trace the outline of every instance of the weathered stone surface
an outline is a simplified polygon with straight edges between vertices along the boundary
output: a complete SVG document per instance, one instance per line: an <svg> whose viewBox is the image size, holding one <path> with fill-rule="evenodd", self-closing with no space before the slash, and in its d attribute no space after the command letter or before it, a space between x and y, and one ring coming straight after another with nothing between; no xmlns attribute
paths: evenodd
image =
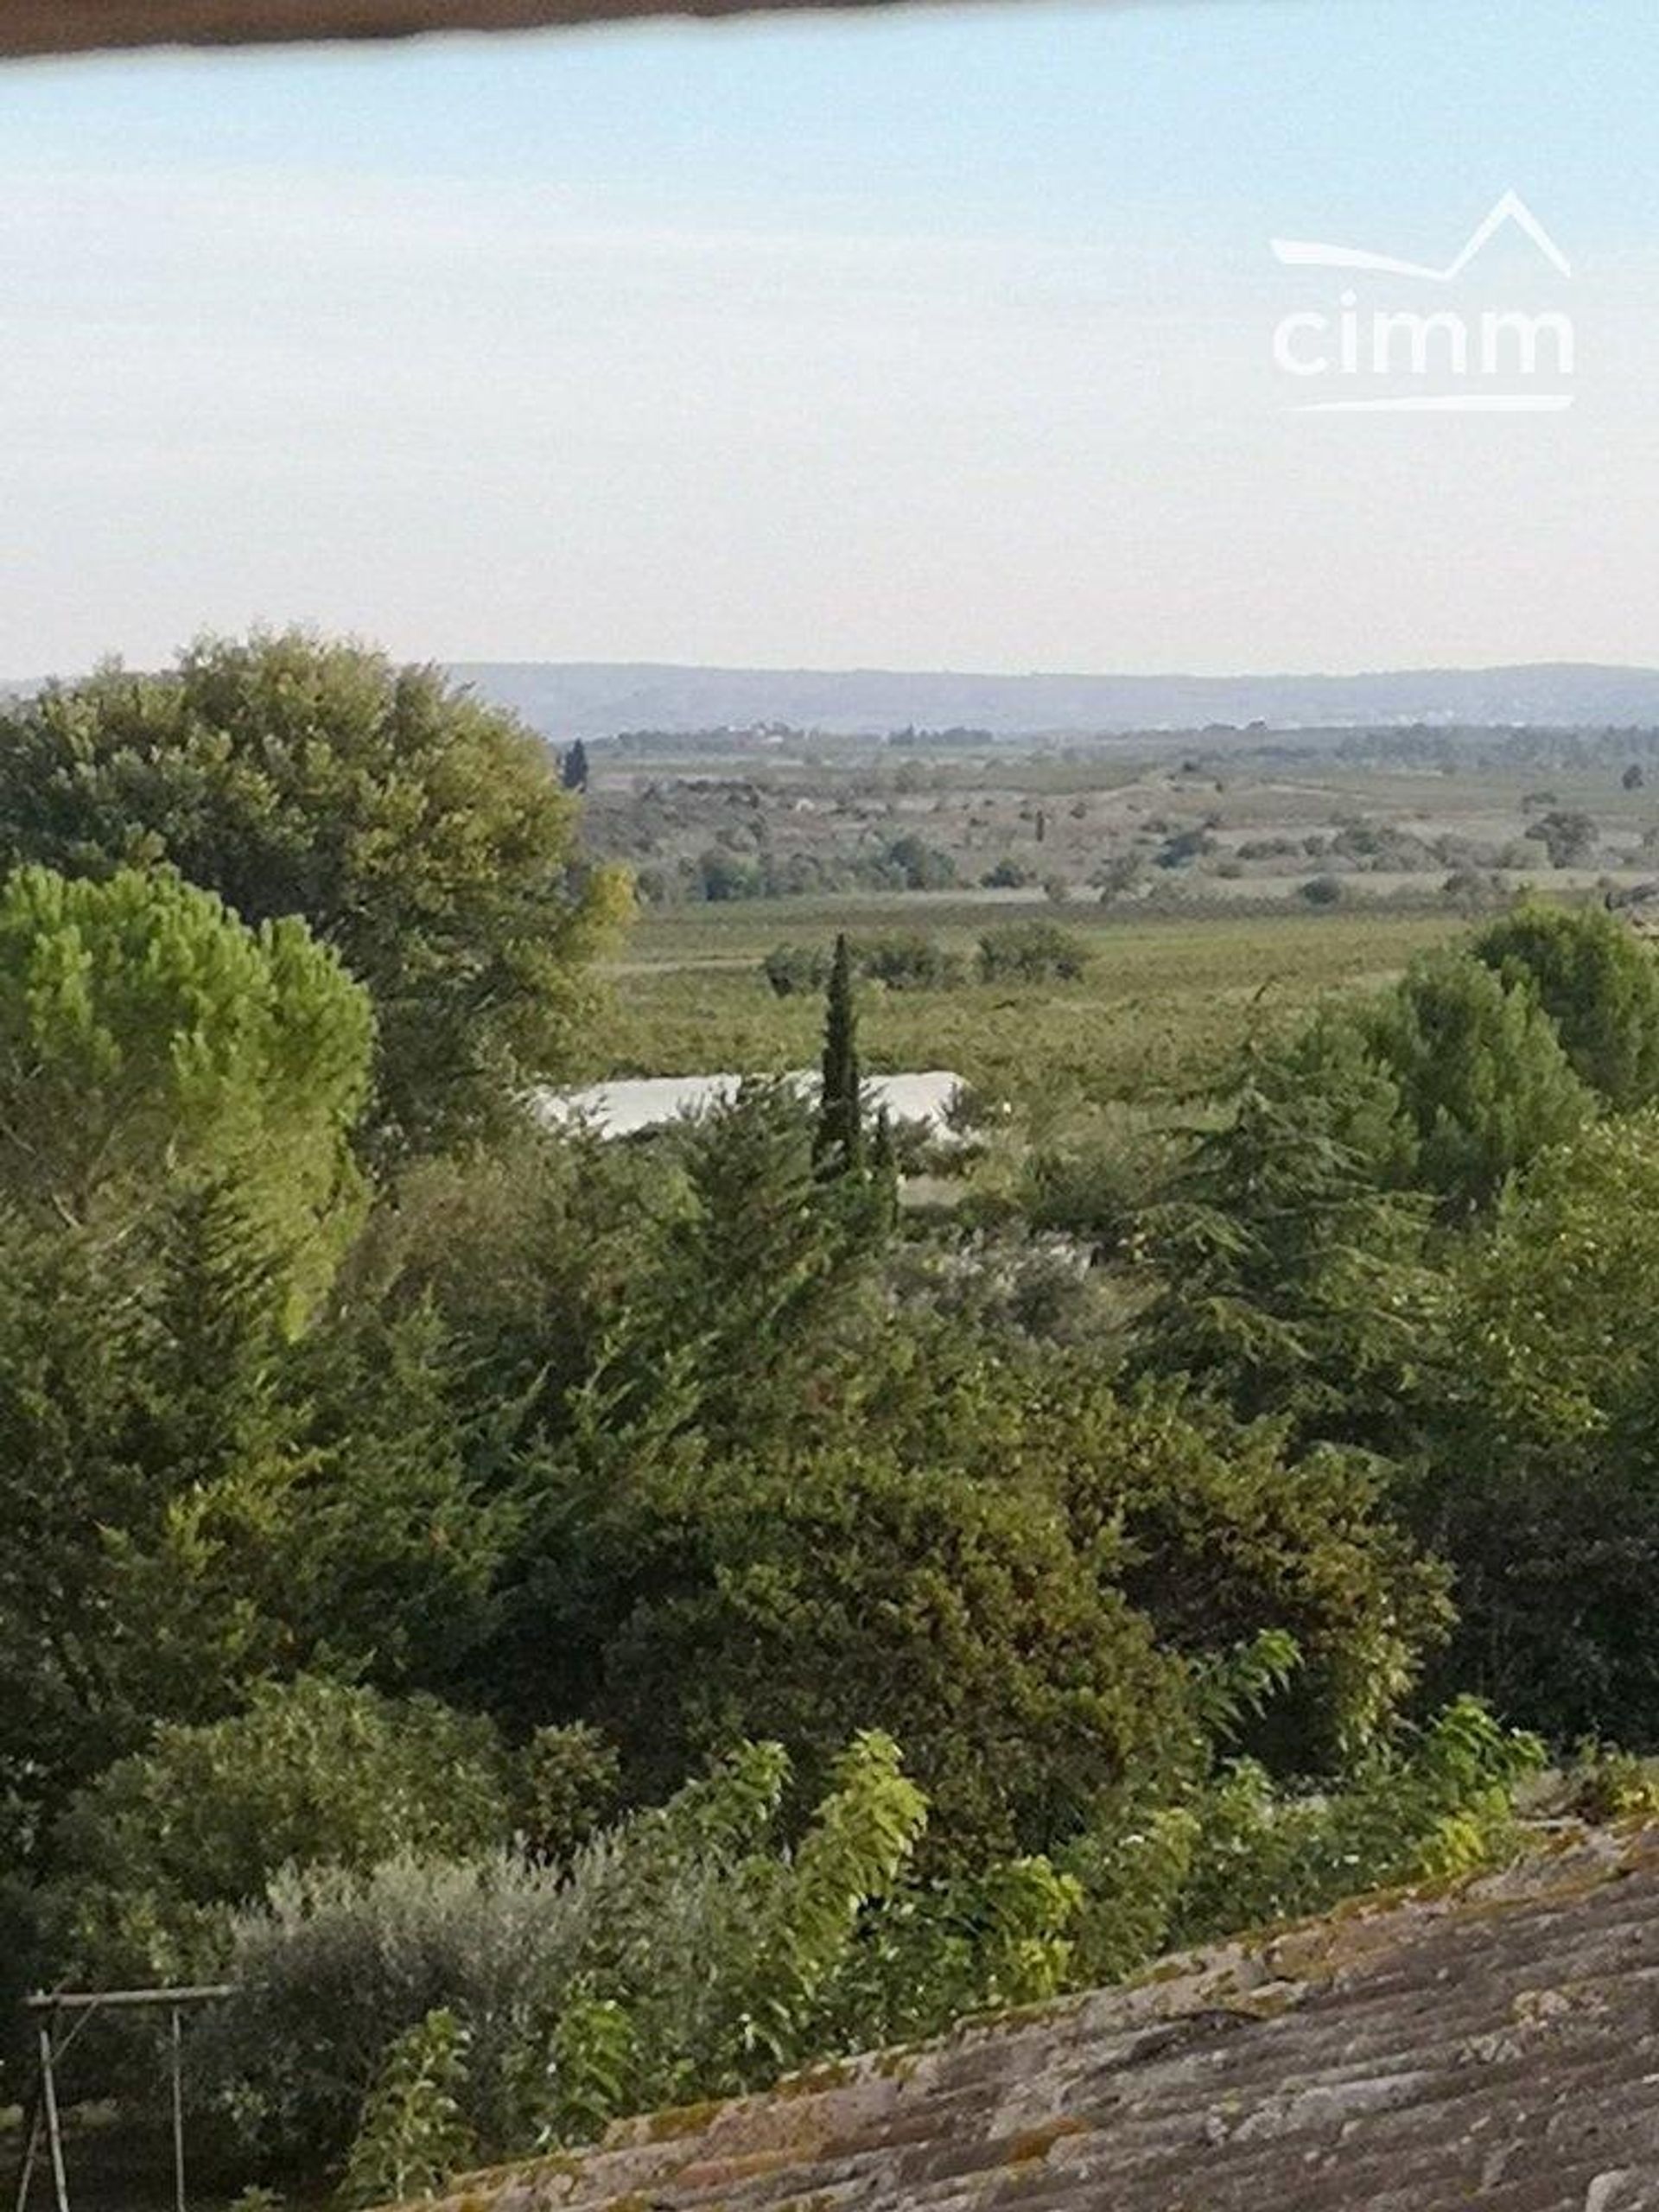
<svg viewBox="0 0 1659 2212"><path fill-rule="evenodd" d="M1659 1828L1564 1837L1521 1867L1441 1895L1370 1901L1270 1937L1167 1962L1136 1986L1064 2001L1029 2016L966 2023L939 2043L815 2069L767 2094L619 2123L596 2148L458 2182L451 2212L1659 2212Z"/></svg>

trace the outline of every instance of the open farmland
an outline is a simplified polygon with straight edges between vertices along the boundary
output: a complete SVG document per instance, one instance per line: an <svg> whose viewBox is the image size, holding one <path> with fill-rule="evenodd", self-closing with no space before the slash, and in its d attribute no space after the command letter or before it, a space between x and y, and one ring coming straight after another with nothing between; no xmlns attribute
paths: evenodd
<svg viewBox="0 0 1659 2212"><path fill-rule="evenodd" d="M1635 731L1158 733L1074 743L992 741L973 732L836 741L807 732L708 733L702 738L595 744L587 765L586 837L595 854L626 861L652 906L669 907L873 892L973 897L1044 891L1054 899L1163 912L1225 901L1337 903L1392 896L1493 904L1532 879L1560 889L1641 880L1659 866L1659 734Z"/></svg>
<svg viewBox="0 0 1659 2212"><path fill-rule="evenodd" d="M944 990L866 989L861 1034L868 1065L875 1070L950 1066L990 1099L1008 1101L1036 1122L1083 1107L1111 1103L1167 1107L1204 1092L1229 1054L1249 1035L1274 1028L1327 989L1384 980L1421 950L1465 927L1455 915L1375 909L1120 918L1093 906L1067 909L1057 918L1089 949L1089 967L1078 982L1020 985L973 981ZM814 994L776 997L760 968L766 952L779 943L822 947L842 927L854 939L920 928L947 950L969 957L988 923L1054 914L1041 900L978 901L914 896L707 906L645 918L609 978L609 1008L596 1038L591 1072L597 1077L725 1069L756 1072L811 1064L819 1048L823 1007Z"/></svg>

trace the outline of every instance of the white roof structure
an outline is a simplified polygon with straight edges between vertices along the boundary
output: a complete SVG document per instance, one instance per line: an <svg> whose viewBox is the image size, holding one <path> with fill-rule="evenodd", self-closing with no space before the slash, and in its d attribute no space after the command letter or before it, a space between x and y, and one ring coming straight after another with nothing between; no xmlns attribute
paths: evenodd
<svg viewBox="0 0 1659 2212"><path fill-rule="evenodd" d="M702 1114L734 1098L743 1078L734 1073L625 1079L568 1090L542 1089L537 1094L538 1109L553 1125L582 1122L605 1138L626 1136L665 1125L681 1117ZM950 1111L963 1086L962 1077L946 1070L865 1077L861 1089L866 1109L872 1115L885 1109L893 1122L921 1124L934 1136L951 1134ZM820 1079L816 1071L795 1071L783 1077L809 1100L816 1096Z"/></svg>

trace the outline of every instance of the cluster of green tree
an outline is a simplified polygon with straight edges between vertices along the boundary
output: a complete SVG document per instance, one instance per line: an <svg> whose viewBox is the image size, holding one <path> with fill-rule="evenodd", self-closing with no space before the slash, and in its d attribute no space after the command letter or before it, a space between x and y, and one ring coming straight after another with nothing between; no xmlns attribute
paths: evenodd
<svg viewBox="0 0 1659 2212"><path fill-rule="evenodd" d="M1635 725L1593 729L1526 726L1510 728L1419 727L1344 733L1331 747L1336 756L1358 766L1400 765L1466 771L1512 772L1516 766L1605 772L1611 787L1629 766L1659 763L1659 728Z"/></svg>
<svg viewBox="0 0 1659 2212"><path fill-rule="evenodd" d="M877 849L842 855L795 852L779 855L765 846L750 853L711 847L694 861L683 861L672 872L657 868L642 872L641 890L656 904L677 899L719 903L810 895L847 890L924 891L951 888L958 880L955 863L949 854L908 831L888 840Z"/></svg>
<svg viewBox="0 0 1659 2212"><path fill-rule="evenodd" d="M289 636L198 648L164 677L107 674L9 711L0 748L0 1859L10 1974L93 1985L231 1975L240 1995L198 2031L192 2094L226 2162L372 2198L416 2190L468 2157L576 2138L624 2106L740 2088L783 2066L1128 1970L1166 1945L1503 1850L1513 1785L1541 1751L1455 1694L1437 1714L1422 1686L1476 1681L1548 1726L1653 1725L1654 1655L1620 1614L1649 1566L1639 1467L1655 1413L1640 1342L1609 1319L1647 1264L1659 995L1645 956L1602 918L1525 914L1249 1065L1232 1103L1127 1235L1141 1314L1128 1337L1065 1326L1062 1300L1011 1288L1026 1247L901 1221L890 1135L863 1111L852 948L830 960L820 1098L765 1083L645 1149L545 1129L524 1107L581 1017L583 960L626 889L582 864L557 769L530 739L427 674ZM1051 923L988 931L987 976L1065 978L1081 954ZM143 2051L86 2044L82 2083L118 2088Z"/></svg>
<svg viewBox="0 0 1659 2212"><path fill-rule="evenodd" d="M909 726L889 733L885 741L888 747L902 748L944 748L961 747L989 751L999 742L989 730L961 725L934 728Z"/></svg>
<svg viewBox="0 0 1659 2212"><path fill-rule="evenodd" d="M1197 1139L1140 1225L1154 1287L1137 1332L1136 1366L1146 1375L1185 1372L1241 1418L1272 1412L1302 1449L1330 1441L1374 1453L1402 1521L1452 1567L1459 1625L1436 1672L1560 1740L1599 1729L1647 1748L1659 1741L1659 1653L1642 1631L1642 1589L1659 1562L1659 1514L1648 1313L1659 1249L1659 971L1651 949L1604 912L1521 906L1458 947L1421 958L1384 995L1334 1004L1295 1036L1249 1055L1218 1124Z"/></svg>
<svg viewBox="0 0 1659 2212"><path fill-rule="evenodd" d="M857 976L899 991L954 989L975 977L984 982L1069 981L1081 977L1089 962L1088 948L1082 939L1052 923L1034 920L997 926L981 936L972 963L922 931L895 931L851 940L849 957ZM818 946L803 944L781 944L765 955L760 969L779 998L823 991L830 974L831 957Z"/></svg>
<svg viewBox="0 0 1659 2212"><path fill-rule="evenodd" d="M781 742L793 747L813 743L817 734L777 720L741 726L719 726L696 730L640 728L619 732L609 741L622 753L649 757L721 755L754 752L774 753Z"/></svg>

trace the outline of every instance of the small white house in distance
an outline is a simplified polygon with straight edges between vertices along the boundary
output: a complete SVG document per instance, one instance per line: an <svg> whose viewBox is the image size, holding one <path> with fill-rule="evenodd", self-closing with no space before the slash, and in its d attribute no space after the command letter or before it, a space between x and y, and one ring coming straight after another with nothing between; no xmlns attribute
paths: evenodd
<svg viewBox="0 0 1659 2212"><path fill-rule="evenodd" d="M721 1074L623 1079L569 1090L541 1089L537 1095L540 1111L555 1125L582 1122L603 1138L628 1136L664 1126L681 1117L703 1113L734 1097L742 1078L736 1074ZM885 1109L893 1123L921 1125L931 1137L948 1139L955 1134L950 1114L963 1086L962 1077L946 1070L865 1077L861 1089L866 1111L871 1117ZM810 1100L817 1095L820 1078L816 1071L792 1071L784 1077Z"/></svg>

